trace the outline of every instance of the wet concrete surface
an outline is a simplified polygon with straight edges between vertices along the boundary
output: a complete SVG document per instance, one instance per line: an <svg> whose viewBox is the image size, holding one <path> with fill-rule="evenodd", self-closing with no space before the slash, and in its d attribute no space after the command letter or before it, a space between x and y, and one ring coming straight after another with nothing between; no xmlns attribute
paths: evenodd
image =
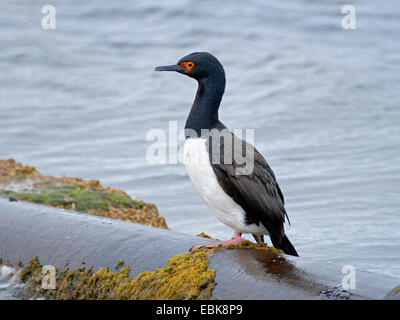
<svg viewBox="0 0 400 320"><path fill-rule="evenodd" d="M400 285L395 287L388 293L387 293L383 299L392 300L400 300Z"/></svg>
<svg viewBox="0 0 400 320"><path fill-rule="evenodd" d="M63 268L67 265L72 268L80 267L83 260L87 266L92 266L96 269L105 266L114 267L121 258L131 267L131 277L144 271L164 267L169 259L178 253L187 252L195 244L207 242L211 240L175 232L122 221L105 218L23 202L11 202L6 199L0 199L0 257L16 265L20 261L26 264L33 256L38 256L41 263ZM356 271L356 289L342 290L341 283L343 277L342 266L333 263L319 264L306 262L302 259L266 251L253 249L227 249L214 252L210 258L210 268L215 269L217 285L212 294L218 299L377 299L385 298L389 299L398 298L396 288L400 283L400 279L359 270Z"/></svg>
<svg viewBox="0 0 400 320"><path fill-rule="evenodd" d="M215 252L212 257L210 267L218 270L216 277L217 286L214 290L214 296L220 299L239 299L243 298L243 292L246 292L246 299L316 299L320 294L320 292L327 289L323 284L308 278L304 276L304 271L295 267L295 264L288 260L281 254L254 249L230 249Z"/></svg>
<svg viewBox="0 0 400 320"><path fill-rule="evenodd" d="M346 273L342 273L342 266L334 263L309 263L299 258L253 249L232 249L228 250L221 250L214 253L211 259L210 267L218 270L216 276L217 286L214 290L214 296L220 299L239 299L244 296L248 299L337 299L343 300L354 299L393 299L394 294L393 284L400 284L400 279L382 275L362 270L356 270L356 287L344 290L342 286L342 280ZM242 291L246 291L245 296ZM389 290L392 294L388 294Z"/></svg>
<svg viewBox="0 0 400 320"><path fill-rule="evenodd" d="M23 202L10 202L0 198L0 257L16 265L21 260L24 264L37 255L43 265L49 264L62 269L67 265L71 268L81 267L83 260L87 266L94 266L95 269L107 266L115 266L121 258L126 264L131 266L131 275L135 276L144 271L164 267L170 257L183 252L187 252L192 244L206 242L206 239L147 226L60 209Z"/></svg>

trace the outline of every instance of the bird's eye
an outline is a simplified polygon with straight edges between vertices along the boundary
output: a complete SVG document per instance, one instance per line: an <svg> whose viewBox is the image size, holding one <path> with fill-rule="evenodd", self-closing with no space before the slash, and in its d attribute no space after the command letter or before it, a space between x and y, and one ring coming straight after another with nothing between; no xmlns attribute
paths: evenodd
<svg viewBox="0 0 400 320"><path fill-rule="evenodd" d="M187 73L188 71L189 73L194 66L194 63L190 61L189 62L185 61L183 62L182 62L179 64L187 69Z"/></svg>

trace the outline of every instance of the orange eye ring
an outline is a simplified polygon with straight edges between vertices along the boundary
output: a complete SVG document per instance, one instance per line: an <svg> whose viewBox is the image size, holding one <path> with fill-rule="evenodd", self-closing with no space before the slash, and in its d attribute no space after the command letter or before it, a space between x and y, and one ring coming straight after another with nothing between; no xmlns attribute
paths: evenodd
<svg viewBox="0 0 400 320"><path fill-rule="evenodd" d="M188 70L185 72L190 72L194 66L195 64L191 61L183 61L185 62L181 62L180 65L186 68Z"/></svg>

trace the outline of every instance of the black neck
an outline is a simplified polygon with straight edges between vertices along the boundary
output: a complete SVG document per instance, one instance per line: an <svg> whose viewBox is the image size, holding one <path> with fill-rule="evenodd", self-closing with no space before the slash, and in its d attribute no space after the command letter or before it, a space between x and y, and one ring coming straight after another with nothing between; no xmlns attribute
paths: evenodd
<svg viewBox="0 0 400 320"><path fill-rule="evenodd" d="M198 88L195 99L188 117L186 123L185 129L191 129L195 131L200 138L201 129L211 129L215 127L218 122L218 111L221 100L224 93L225 85L225 76L223 75L216 75L202 79L198 81Z"/></svg>

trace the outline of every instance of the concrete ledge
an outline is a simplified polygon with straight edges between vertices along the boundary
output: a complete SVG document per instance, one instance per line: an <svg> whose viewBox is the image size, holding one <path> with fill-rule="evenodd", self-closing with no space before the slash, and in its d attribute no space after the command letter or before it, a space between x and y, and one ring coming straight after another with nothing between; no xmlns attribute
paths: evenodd
<svg viewBox="0 0 400 320"><path fill-rule="evenodd" d="M67 264L70 268L80 267L82 261L96 269L107 266L115 266L121 258L131 267L131 276L135 276L145 271L164 267L169 259L176 254L189 251L192 245L209 240L198 237L122 221L105 218L23 202L10 202L5 199L0 199L0 256L15 265L20 261L26 264L33 256L38 256L42 264L49 264L63 269ZM340 266L333 264L322 264L308 263L300 258L295 258L275 253L253 249L232 249L216 251L211 257L210 268L215 269L217 285L212 295L218 299L327 299L331 298L354 299L379 299L383 298L396 299L400 279L357 270L357 289L344 292L338 287L343 277Z"/></svg>

